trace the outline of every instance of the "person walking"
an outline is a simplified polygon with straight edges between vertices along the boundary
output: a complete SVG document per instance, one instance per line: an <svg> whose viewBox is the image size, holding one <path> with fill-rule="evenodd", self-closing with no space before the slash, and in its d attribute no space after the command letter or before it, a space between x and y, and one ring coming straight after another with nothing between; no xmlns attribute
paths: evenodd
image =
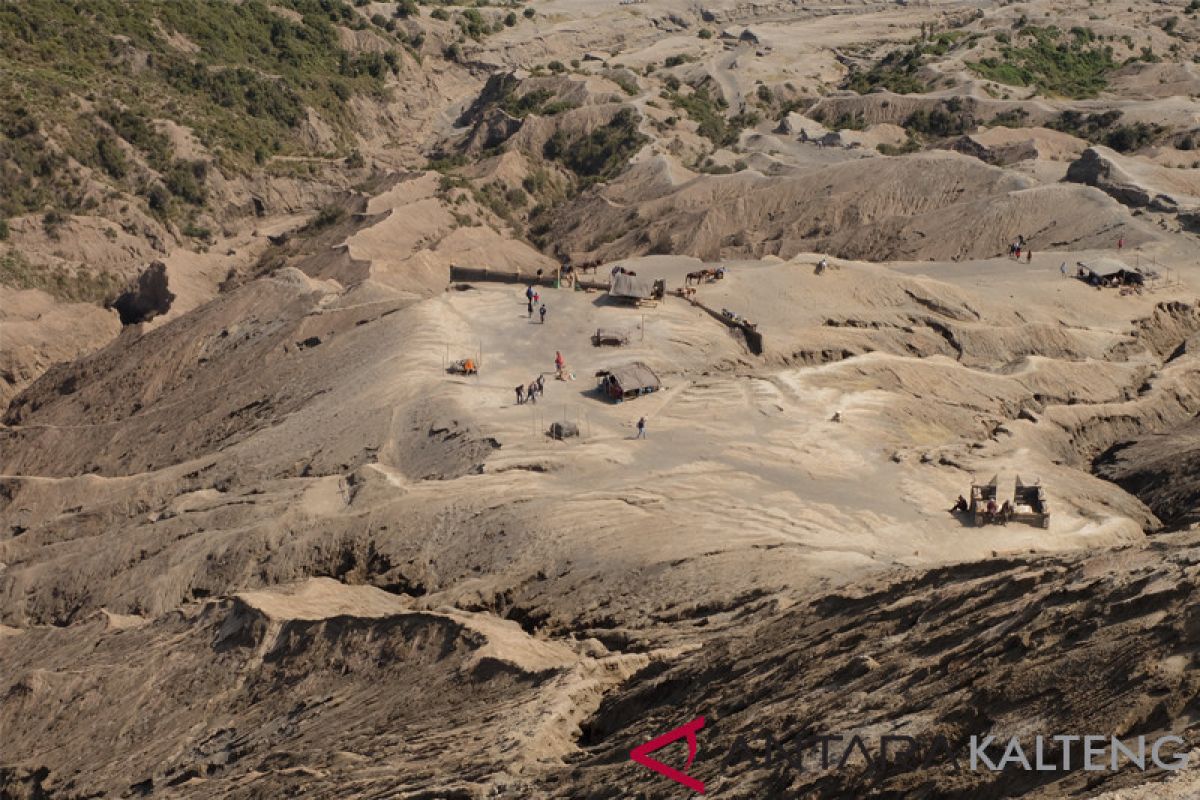
<svg viewBox="0 0 1200 800"><path fill-rule="evenodd" d="M528 318L532 320L533 311L534 311L532 299L528 300L527 308Z"/></svg>
<svg viewBox="0 0 1200 800"><path fill-rule="evenodd" d="M1032 250L1027 250L1026 257L1026 261L1027 263L1031 263L1032 259Z"/></svg>
<svg viewBox="0 0 1200 800"><path fill-rule="evenodd" d="M645 417L640 417L636 425L638 433L637 431L636 439L642 439L647 438L646 433L646 421Z"/></svg>
<svg viewBox="0 0 1200 800"><path fill-rule="evenodd" d="M536 404L537 388L536 382L531 382L527 389L526 395L529 402Z"/></svg>
<svg viewBox="0 0 1200 800"><path fill-rule="evenodd" d="M516 399L517 405L524 404L525 399L524 394L525 389L524 385L519 385L515 387Z"/></svg>
<svg viewBox="0 0 1200 800"><path fill-rule="evenodd" d="M547 312L547 308L545 304L542 304L539 309L540 319L541 324L544 324L545 322Z"/></svg>
<svg viewBox="0 0 1200 800"><path fill-rule="evenodd" d="M1060 266L1060 272L1063 277L1067 277L1067 262L1063 261Z"/></svg>
<svg viewBox="0 0 1200 800"><path fill-rule="evenodd" d="M539 396L544 396L544 375L539 374L538 378L536 380L536 385Z"/></svg>
<svg viewBox="0 0 1200 800"><path fill-rule="evenodd" d="M1118 241L1117 246L1119 250L1123 249L1124 243L1124 238L1122 237L1118 239Z"/></svg>

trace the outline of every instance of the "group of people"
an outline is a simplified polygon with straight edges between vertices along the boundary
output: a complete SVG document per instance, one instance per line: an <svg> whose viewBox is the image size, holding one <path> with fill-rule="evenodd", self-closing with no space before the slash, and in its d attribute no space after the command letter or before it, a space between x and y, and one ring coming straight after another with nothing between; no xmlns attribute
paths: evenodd
<svg viewBox="0 0 1200 800"><path fill-rule="evenodd" d="M1005 524L1013 517L1013 508L1011 502L1007 500L998 506L995 499L991 498L986 503L982 518L983 524ZM949 511L952 514L957 515L969 513L970 507L965 497L959 495L956 502Z"/></svg>
<svg viewBox="0 0 1200 800"><path fill-rule="evenodd" d="M536 403L538 397L544 395L544 376L540 375L526 386L522 384L515 387L516 401L518 405L528 403Z"/></svg>
<svg viewBox="0 0 1200 800"><path fill-rule="evenodd" d="M1027 263L1031 263L1032 259L1032 250L1028 246L1024 236L1020 234L1015 242L1010 243L1008 254L1010 258L1014 258L1019 262L1023 253L1025 254Z"/></svg>
<svg viewBox="0 0 1200 800"><path fill-rule="evenodd" d="M540 318L540 323L544 325L547 313L547 308L544 302L540 302L540 295L531 283L526 290L527 306L528 316L531 320L534 313L535 305L539 306L538 311Z"/></svg>

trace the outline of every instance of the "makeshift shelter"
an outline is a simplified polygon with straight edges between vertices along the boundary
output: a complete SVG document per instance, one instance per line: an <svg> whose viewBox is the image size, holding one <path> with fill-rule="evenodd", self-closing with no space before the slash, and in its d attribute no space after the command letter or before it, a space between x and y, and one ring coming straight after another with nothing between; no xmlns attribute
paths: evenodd
<svg viewBox="0 0 1200 800"><path fill-rule="evenodd" d="M1110 271L1102 272L1090 265L1083 262L1077 262L1076 278L1092 286L1112 288L1129 287L1143 287L1148 276L1140 270L1134 270L1114 259L1101 259L1094 263L1095 267L1102 269L1108 267Z"/></svg>
<svg viewBox="0 0 1200 800"><path fill-rule="evenodd" d="M990 521L987 508L989 502L998 503L998 476L994 475L987 484L973 484L971 488L969 512L973 525L979 526Z"/></svg>
<svg viewBox="0 0 1200 800"><path fill-rule="evenodd" d="M1015 482L1013 519L1045 528L1049 528L1049 513L1044 491L1041 485L1037 481L1029 484L1024 483L1020 476L1017 476Z"/></svg>
<svg viewBox="0 0 1200 800"><path fill-rule="evenodd" d="M650 278L633 275L623 272L619 272L613 276L609 292L609 296L616 299L637 303L654 299L662 299L665 292L665 281L656 281Z"/></svg>
<svg viewBox="0 0 1200 800"><path fill-rule="evenodd" d="M601 370L595 374L600 380L599 389L604 396L616 402L654 392L661 388L661 383L657 375L647 366L639 361L609 370Z"/></svg>
<svg viewBox="0 0 1200 800"><path fill-rule="evenodd" d="M627 331L623 330L607 328L601 328L596 330L592 338L593 346L620 346L628 344L630 340L630 335Z"/></svg>

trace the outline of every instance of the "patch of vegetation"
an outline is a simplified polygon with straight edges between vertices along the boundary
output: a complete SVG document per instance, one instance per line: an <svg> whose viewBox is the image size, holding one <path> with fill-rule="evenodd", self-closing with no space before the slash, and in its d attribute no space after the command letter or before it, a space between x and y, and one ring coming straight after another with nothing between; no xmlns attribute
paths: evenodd
<svg viewBox="0 0 1200 800"><path fill-rule="evenodd" d="M945 55L965 35L960 31L943 32L929 42L919 42L910 48L894 50L865 72L852 67L842 87L863 95L875 89L884 89L899 94L915 94L927 92L930 86L918 76L926 55Z"/></svg>
<svg viewBox="0 0 1200 800"><path fill-rule="evenodd" d="M843 112L827 126L834 131L846 130L863 131L866 127L866 123L865 118L862 112L855 113L849 112ZM823 122L823 118L819 115L816 121Z"/></svg>
<svg viewBox="0 0 1200 800"><path fill-rule="evenodd" d="M705 28L701 28L698 32L698 37L707 40L713 38L713 33L711 29ZM1200 2L1200 0L1196 1Z"/></svg>
<svg viewBox="0 0 1200 800"><path fill-rule="evenodd" d="M100 135L96 141L96 155L101 167L112 177L119 180L125 177L128 172L128 165L123 151L118 143L117 138L112 135Z"/></svg>
<svg viewBox="0 0 1200 800"><path fill-rule="evenodd" d="M58 239L61 228L69 221L68 216L57 209L52 208L44 213L42 220L42 226L45 233L52 239Z"/></svg>
<svg viewBox="0 0 1200 800"><path fill-rule="evenodd" d="M1150 144L1162 137L1166 131L1162 126L1143 122L1128 124L1118 124L1122 116L1122 112L1117 110L1088 114L1068 109L1047 123L1047 127L1071 134L1097 144L1102 144L1123 153L1132 152Z"/></svg>
<svg viewBox="0 0 1200 800"><path fill-rule="evenodd" d="M898 156L920 151L921 147L920 141L910 134L906 141L903 145L893 145L889 143L881 143L876 147L877 151L884 155L891 156Z"/></svg>
<svg viewBox="0 0 1200 800"><path fill-rule="evenodd" d="M639 93L640 89L635 79L621 72L612 71L605 74L607 78L615 83L629 96L635 96Z"/></svg>
<svg viewBox="0 0 1200 800"><path fill-rule="evenodd" d="M922 108L915 111L904 121L904 126L911 134L916 133L928 136L939 137L957 136L975 130L977 126L973 114L966 109L961 99L956 96L938 103L933 109Z"/></svg>
<svg viewBox="0 0 1200 800"><path fill-rule="evenodd" d="M499 181L493 181L474 189L473 196L478 204L487 208L515 229L519 230L521 226L516 213L528 204L528 196L524 190L517 187L509 188Z"/></svg>
<svg viewBox="0 0 1200 800"><path fill-rule="evenodd" d="M988 122L989 126L1000 126L1012 128L1018 128L1027 127L1028 112L1024 108L1017 107L999 113Z"/></svg>
<svg viewBox="0 0 1200 800"><path fill-rule="evenodd" d="M207 198L207 193L205 187L208 165L202 161L177 161L163 174L165 186L172 194L189 204L198 206L203 205Z"/></svg>
<svg viewBox="0 0 1200 800"><path fill-rule="evenodd" d="M189 237L205 242L212 242L212 233L211 229L199 225L194 222L188 222L182 229L182 234Z"/></svg>
<svg viewBox="0 0 1200 800"><path fill-rule="evenodd" d="M491 31L491 26L477 9L468 8L457 17L456 22L464 34L477 41L481 39Z"/></svg>
<svg viewBox="0 0 1200 800"><path fill-rule="evenodd" d="M625 108L616 114L610 122L595 129L585 136L571 136L560 130L544 144L543 155L548 159L556 161L577 175L582 186L613 178L623 170L632 156L648 141L648 137L638 131L638 117L632 109Z"/></svg>
<svg viewBox="0 0 1200 800"><path fill-rule="evenodd" d="M535 89L518 96L512 89L505 93L497 104L502 109L511 116L523 118L531 114L536 114L542 116L552 116L578 107L578 104L563 100L555 100L553 92L545 89Z"/></svg>
<svg viewBox="0 0 1200 800"><path fill-rule="evenodd" d="M426 169L444 173L466 165L467 159L465 155L460 153L446 154L442 153L438 153L426 164Z"/></svg>
<svg viewBox="0 0 1200 800"><path fill-rule="evenodd" d="M278 0L275 4L300 15L293 21L260 0L75 0L24 0L0 5L0 92L0 206L9 215L41 210L51 205L77 211L84 198L78 173L69 164L70 157L119 184L140 177L119 138L159 173L173 164L171 147L151 121L162 117L190 128L225 171L246 171L275 153L306 154L307 144L299 125L313 108L333 130L340 145L350 147L356 122L346 103L356 94L382 95L385 73L398 70L399 62L379 53L351 54L340 47L336 25L362 26L367 23L343 0ZM162 200L149 194L155 184L140 180L128 190L141 190L149 203ZM81 98L99 106L95 112L81 112Z"/></svg>
<svg viewBox="0 0 1200 800"><path fill-rule="evenodd" d="M7 220L3 218L0 218L0 241L6 241L10 235L10 228Z"/></svg>
<svg viewBox="0 0 1200 800"><path fill-rule="evenodd" d="M345 208L333 204L323 206L312 220L311 220L301 229L301 233L311 233L323 230L329 228L345 219L347 215Z"/></svg>
<svg viewBox="0 0 1200 800"><path fill-rule="evenodd" d="M984 78L1009 85L1034 87L1043 93L1074 98L1093 97L1107 87L1107 75L1117 67L1111 47L1094 43L1094 37L1089 29L1078 28L1066 35L1055 27L1026 26L1017 32L1021 44L1006 45L1001 48L1001 58L988 57L976 62L966 62L970 68Z"/></svg>
<svg viewBox="0 0 1200 800"><path fill-rule="evenodd" d="M757 124L761 119L756 112L743 112L729 119L725 115L727 105L723 98L712 98L703 86L686 95L674 91L667 96L673 107L683 110L698 125L697 132L711 141L717 147L726 147L735 143L743 129Z"/></svg>
<svg viewBox="0 0 1200 800"><path fill-rule="evenodd" d="M74 271L62 266L32 265L20 253L10 252L0 258L0 284L23 290L35 289L43 291L62 301L95 303L101 305L115 297L121 285L121 280L115 275L105 272L94 272L85 268Z"/></svg>

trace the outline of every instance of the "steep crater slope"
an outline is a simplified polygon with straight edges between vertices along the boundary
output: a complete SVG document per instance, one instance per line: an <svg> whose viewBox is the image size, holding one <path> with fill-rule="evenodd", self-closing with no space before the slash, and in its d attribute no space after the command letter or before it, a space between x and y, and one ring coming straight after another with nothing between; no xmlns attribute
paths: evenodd
<svg viewBox="0 0 1200 800"><path fill-rule="evenodd" d="M634 747L697 716L705 716L698 755L689 772L723 797L744 798L790 795L832 799L865 796L963 798L1014 796L1050 798L1151 784L1156 797L1185 799L1198 789L1193 772L1163 784L1164 771L1048 772L968 770L967 739L992 734L1002 743L1017 735L1031 752L1035 735L1085 734L1130 738L1175 735L1194 742L1195 728L1189 719L1200 689L1192 664L1200 653L1200 619L1194 611L1200 548L1195 535L1088 555L956 565L921 573L892 575L813 600L665 665L648 668L609 696L584 726L583 751L571 767L553 773L552 791L595 800L639 794L649 797L674 797L671 783L621 757ZM931 761L923 767L893 753L880 767L878 742L883 735L912 736ZM842 734L830 747L836 765L854 734L863 738L867 752L853 751L842 768L821 769L819 735ZM943 737L959 761L959 770L933 748L936 737ZM655 754L670 763L683 763L679 745ZM1062 763L1061 745L1048 750L1046 759Z"/></svg>

